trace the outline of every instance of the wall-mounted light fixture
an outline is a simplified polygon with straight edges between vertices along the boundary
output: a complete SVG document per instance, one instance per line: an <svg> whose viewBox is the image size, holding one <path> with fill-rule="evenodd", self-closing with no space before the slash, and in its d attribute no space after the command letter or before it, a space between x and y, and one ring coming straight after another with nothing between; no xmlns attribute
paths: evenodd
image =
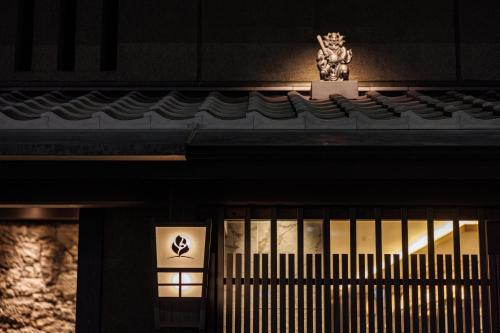
<svg viewBox="0 0 500 333"><path fill-rule="evenodd" d="M155 225L154 229L155 249L155 297L156 301L155 311L156 327L196 327L201 329L204 324L204 319L207 289L208 271L209 262L210 224L206 223L183 224Z"/></svg>

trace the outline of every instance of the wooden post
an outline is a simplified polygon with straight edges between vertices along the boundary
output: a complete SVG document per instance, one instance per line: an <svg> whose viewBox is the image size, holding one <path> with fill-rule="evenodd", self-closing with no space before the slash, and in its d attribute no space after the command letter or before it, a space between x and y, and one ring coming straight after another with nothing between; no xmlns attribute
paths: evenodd
<svg viewBox="0 0 500 333"><path fill-rule="evenodd" d="M105 219L105 211L102 209L82 209L80 213L79 234L78 255L77 297L76 318L76 333L97 333L101 332L101 298L102 278L103 234Z"/></svg>

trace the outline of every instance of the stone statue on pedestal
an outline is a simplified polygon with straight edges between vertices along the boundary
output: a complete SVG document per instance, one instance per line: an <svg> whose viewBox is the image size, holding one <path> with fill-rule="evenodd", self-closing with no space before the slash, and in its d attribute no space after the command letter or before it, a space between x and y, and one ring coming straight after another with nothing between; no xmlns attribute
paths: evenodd
<svg viewBox="0 0 500 333"><path fill-rule="evenodd" d="M348 65L351 61L352 57L352 49L347 49L344 45L345 41L343 36L338 33L329 33L324 36L317 35L317 39L321 47L317 54L317 66L320 72L321 80L328 81L343 81L349 79L349 69Z"/></svg>

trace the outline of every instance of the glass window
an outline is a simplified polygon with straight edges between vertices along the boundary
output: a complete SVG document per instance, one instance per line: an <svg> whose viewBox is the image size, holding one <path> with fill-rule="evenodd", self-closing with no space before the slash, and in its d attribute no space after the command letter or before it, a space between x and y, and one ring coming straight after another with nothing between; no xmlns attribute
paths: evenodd
<svg viewBox="0 0 500 333"><path fill-rule="evenodd" d="M179 297L179 287L177 286L161 286L161 284L158 288L158 296L161 297Z"/></svg>
<svg viewBox="0 0 500 333"><path fill-rule="evenodd" d="M271 247L270 222L271 221L259 220L251 220L251 254L258 253L270 253Z"/></svg>
<svg viewBox="0 0 500 333"><path fill-rule="evenodd" d="M202 284L203 280L203 273L189 272L183 272L181 275L182 284Z"/></svg>
<svg viewBox="0 0 500 333"><path fill-rule="evenodd" d="M460 245L461 253L470 255L474 254L479 255L479 238L478 221L460 221Z"/></svg>
<svg viewBox="0 0 500 333"><path fill-rule="evenodd" d="M333 220L330 224L330 249L333 254L349 254L350 250L350 220Z"/></svg>
<svg viewBox="0 0 500 333"><path fill-rule="evenodd" d="M179 277L179 273L177 272L158 272L158 284L178 284Z"/></svg>
<svg viewBox="0 0 500 333"><path fill-rule="evenodd" d="M191 272L158 272L158 284L159 282L158 293L159 297L202 297L202 291L203 273Z"/></svg>
<svg viewBox="0 0 500 333"><path fill-rule="evenodd" d="M375 253L376 249L375 232L375 221L367 220L358 220L356 227L356 249L358 254L366 254Z"/></svg>
<svg viewBox="0 0 500 333"><path fill-rule="evenodd" d="M202 295L202 286L182 286L181 291L181 297L201 297Z"/></svg>
<svg viewBox="0 0 500 333"><path fill-rule="evenodd" d="M381 220L382 238L382 254L402 254L402 241L401 234L402 236L401 221L399 220Z"/></svg>
<svg viewBox="0 0 500 333"><path fill-rule="evenodd" d="M322 229L323 221L319 220L305 220L304 223L304 254L321 254L323 251L323 234Z"/></svg>
<svg viewBox="0 0 500 333"><path fill-rule="evenodd" d="M435 253L438 254L448 254L453 255L454 251L453 250L453 221L434 221L434 231Z"/></svg>
<svg viewBox="0 0 500 333"><path fill-rule="evenodd" d="M427 254L428 243L427 230L427 221L423 220L408 220L408 250L409 254Z"/></svg>
<svg viewBox="0 0 500 333"><path fill-rule="evenodd" d="M225 240L224 245L225 243L225 253L244 253L244 221L240 220L229 220L225 222L224 232Z"/></svg>
<svg viewBox="0 0 500 333"><path fill-rule="evenodd" d="M339 266L338 268L340 276L342 276L342 263L341 255L346 253L349 257L350 251L350 220L332 220L330 223L330 251L334 254L339 254ZM332 271L333 269L333 261L332 263Z"/></svg>
<svg viewBox="0 0 500 333"><path fill-rule="evenodd" d="M278 220L277 223L277 249L278 253L283 254L297 254L297 221L292 221Z"/></svg>

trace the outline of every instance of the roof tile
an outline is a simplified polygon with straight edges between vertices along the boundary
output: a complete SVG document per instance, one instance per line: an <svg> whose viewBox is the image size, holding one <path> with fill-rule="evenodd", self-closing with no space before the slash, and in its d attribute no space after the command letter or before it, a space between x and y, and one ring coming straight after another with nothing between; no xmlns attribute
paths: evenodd
<svg viewBox="0 0 500 333"><path fill-rule="evenodd" d="M447 129L500 128L500 93L493 91L466 94L455 91L444 92L439 95L427 95L417 91L402 92L395 96L388 96L372 90L357 99L348 99L340 95L334 95L322 100L313 100L295 90L276 97L255 91L243 96L227 96L215 90L204 96L193 96L177 91L171 91L161 96L137 91L123 92L119 94L94 91L79 94L54 91L34 95L14 90L0 94L0 129L187 129L195 127L221 129L410 129Z"/></svg>

